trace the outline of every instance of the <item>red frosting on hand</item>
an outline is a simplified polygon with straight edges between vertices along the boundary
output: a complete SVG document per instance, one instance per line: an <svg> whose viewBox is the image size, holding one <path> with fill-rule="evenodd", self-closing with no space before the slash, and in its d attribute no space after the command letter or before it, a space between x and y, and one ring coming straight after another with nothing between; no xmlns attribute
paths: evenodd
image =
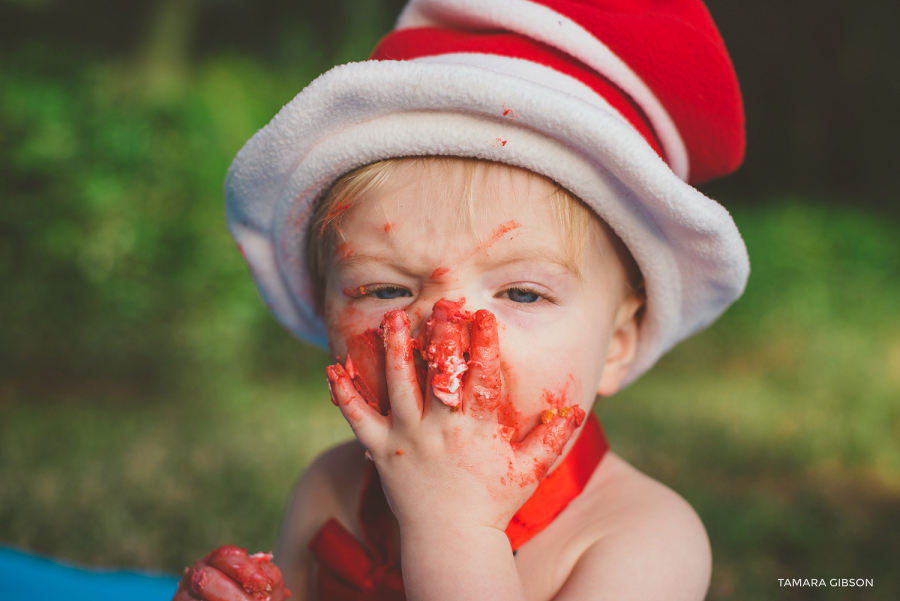
<svg viewBox="0 0 900 601"><path fill-rule="evenodd" d="M366 401L370 405L382 414L386 415L390 407L385 376L385 356L384 341L380 330L372 328L360 334L353 336L347 340L348 352L346 364L346 369L359 393Z"/></svg>
<svg viewBox="0 0 900 601"><path fill-rule="evenodd" d="M473 397L470 402L471 409L478 412L491 413L498 410L501 406L502 380L500 369L498 334L496 318L489 310L479 310L475 314L470 327L470 352L469 365L473 370L474 375L470 386Z"/></svg>
<svg viewBox="0 0 900 601"><path fill-rule="evenodd" d="M472 313L462 310L463 301L455 302L441 298L434 306L432 316L425 322L417 341L422 357L428 364L431 380L431 388L436 397L448 406L458 407L462 399L463 387L463 378L468 370L467 357L469 349L469 326L473 318Z"/></svg>
<svg viewBox="0 0 900 601"><path fill-rule="evenodd" d="M504 381L509 375L499 357L498 323L492 312L483 309L473 313L463 309L464 299L457 301L441 299L434 304L432 313L422 325L417 337L403 348L401 362L414 360L418 382L424 397L429 389L444 405L483 417L495 413L503 438L511 442L521 442L528 422L527 416L523 416L510 397ZM409 316L403 310L393 310L385 313L380 329L371 328L347 339L346 373L361 398L382 415L387 415L390 410L386 373L385 339L399 330L411 328ZM575 408L566 408L566 391L562 390L554 393L544 390L542 398L548 410L542 418L545 424L560 411L560 417L567 418ZM331 381L343 377L344 368L337 364L329 367Z"/></svg>
<svg viewBox="0 0 900 601"><path fill-rule="evenodd" d="M272 561L272 553L259 553L249 556L245 550L233 545L225 545L218 548L186 569L175 595L172 601L184 601L195 599L210 601L282 601L292 594L285 586L281 571Z"/></svg>

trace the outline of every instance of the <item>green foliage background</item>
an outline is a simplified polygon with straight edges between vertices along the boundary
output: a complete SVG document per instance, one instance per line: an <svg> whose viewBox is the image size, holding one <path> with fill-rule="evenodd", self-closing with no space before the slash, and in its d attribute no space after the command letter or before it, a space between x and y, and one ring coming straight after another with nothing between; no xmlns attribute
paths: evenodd
<svg viewBox="0 0 900 601"><path fill-rule="evenodd" d="M266 312L225 229L221 189L225 171L238 148L305 84L332 64L363 57L390 23L397 3L346 4L341 28L320 32L302 8L264 49L228 45L210 34L191 40L183 31L203 2L137 2L146 25L128 51L76 36L59 40L48 32L14 36L0 46L0 542L92 565L131 565L174 571L224 541L265 550L275 545L280 514L292 483L311 457L350 433L329 403L321 374L327 357L292 340ZM695 506L710 531L716 561L710 599L895 599L900 597L900 446L900 257L897 213L869 199L784 190L755 196L720 194L745 236L754 268L746 294L714 327L681 345L640 381L598 408L618 453L677 490ZM776 582L784 577L875 578L874 589L784 589ZM62 3L0 2L0 14L38 22L63 10ZM236 12L240 3L221 3L216 10Z"/></svg>

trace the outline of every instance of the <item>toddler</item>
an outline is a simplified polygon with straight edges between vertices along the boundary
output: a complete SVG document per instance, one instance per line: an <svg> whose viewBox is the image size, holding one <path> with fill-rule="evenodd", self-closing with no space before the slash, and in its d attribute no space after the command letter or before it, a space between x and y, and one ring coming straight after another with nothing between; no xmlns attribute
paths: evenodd
<svg viewBox="0 0 900 601"><path fill-rule="evenodd" d="M272 312L301 338L328 347L335 361L326 371L332 399L357 437L319 456L302 476L286 513L276 567L271 556L223 546L187 569L175 599L285 599L362 600L703 599L709 582L711 560L707 535L695 512L676 494L613 454L592 409L595 398L612 395L644 372L671 346L712 322L743 290L749 267L743 242L726 210L688 185L735 170L743 156L743 115L737 82L720 36L700 0L412 0L368 61L336 67L309 85L240 151L225 183L229 225Z"/></svg>

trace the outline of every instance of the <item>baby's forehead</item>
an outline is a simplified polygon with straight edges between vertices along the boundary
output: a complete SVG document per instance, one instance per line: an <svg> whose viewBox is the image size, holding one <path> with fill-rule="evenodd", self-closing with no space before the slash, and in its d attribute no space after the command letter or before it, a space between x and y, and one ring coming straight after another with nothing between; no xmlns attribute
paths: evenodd
<svg viewBox="0 0 900 601"><path fill-rule="evenodd" d="M499 204L506 204L513 210L533 210L536 203L547 199L561 189L555 182L544 176L519 167L484 160L447 157L403 158L390 163L373 187L372 192L395 193L405 191L423 200L428 208L465 208L471 213L488 212Z"/></svg>
<svg viewBox="0 0 900 601"><path fill-rule="evenodd" d="M586 214L594 215L591 210L558 184L544 176L519 167L484 160L447 157L402 158L385 162L368 174L369 184L361 183L349 204L354 205L373 200L379 203L382 211L420 212L426 216L440 214L443 218L455 217L457 221L471 222L480 217L489 218L504 212L516 215L536 214L547 215L553 222L571 212L567 205L580 205Z"/></svg>
<svg viewBox="0 0 900 601"><path fill-rule="evenodd" d="M457 257L478 248L489 254L506 252L558 262L580 275L586 252L609 251L608 230L591 209L550 179L518 167L470 159L429 158L392 160L366 169L345 194L335 194L331 201L341 207L348 207L334 231L346 244L332 245L338 260L354 247L352 238L358 242L376 240L384 252L391 245L404 252L433 252L430 242ZM446 244L448 238L469 251ZM514 241L518 243L510 246L502 243ZM416 238L410 245L408 235Z"/></svg>

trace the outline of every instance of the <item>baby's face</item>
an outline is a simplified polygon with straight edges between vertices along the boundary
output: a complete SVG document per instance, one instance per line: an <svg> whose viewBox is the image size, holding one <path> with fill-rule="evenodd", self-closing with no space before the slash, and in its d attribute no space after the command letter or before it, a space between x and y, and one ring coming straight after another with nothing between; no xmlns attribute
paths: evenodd
<svg viewBox="0 0 900 601"><path fill-rule="evenodd" d="M479 165L471 191L475 198L475 222L466 218L464 168L455 162L446 167L425 166L419 161L410 161L397 168L386 185L364 195L344 217L326 271L325 315L332 354L339 360L346 360L348 340L372 328L378 328L386 311L402 309L408 313L414 337L439 299L464 300L465 310L487 309L497 316L503 389L515 408L514 425L519 439L538 423L542 411L565 404L590 409L598 389L608 394L617 387L625 373L611 365L629 350L620 330L628 319L625 269L598 220L592 220L579 273L572 269L572 250L548 198L555 190L548 180L526 171L498 165Z"/></svg>

